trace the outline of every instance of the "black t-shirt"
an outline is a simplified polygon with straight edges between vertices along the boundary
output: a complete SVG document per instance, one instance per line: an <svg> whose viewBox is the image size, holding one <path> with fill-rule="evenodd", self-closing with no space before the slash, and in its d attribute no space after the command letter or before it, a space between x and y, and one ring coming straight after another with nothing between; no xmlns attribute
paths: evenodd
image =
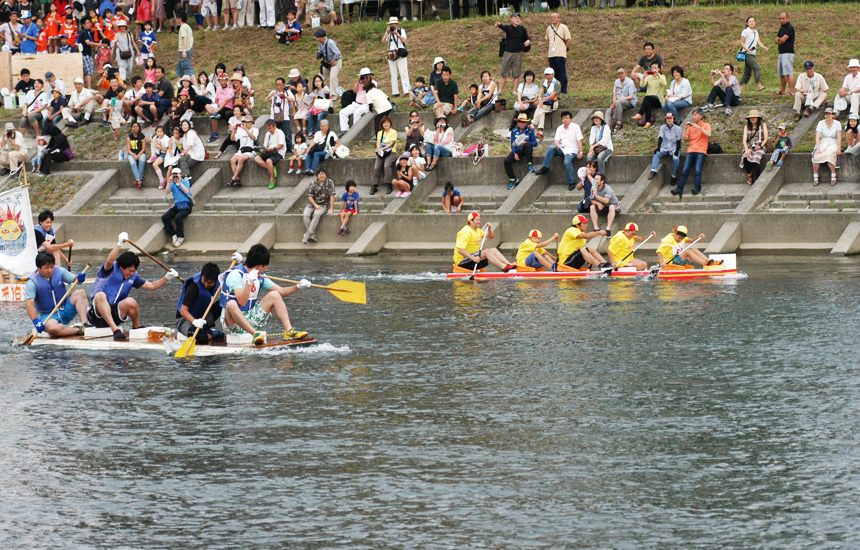
<svg viewBox="0 0 860 550"><path fill-rule="evenodd" d="M95 41L92 32L84 28L81 28L78 35L77 43L81 44L82 50L82 55L92 57L92 46L88 45L86 41Z"/></svg>
<svg viewBox="0 0 860 550"><path fill-rule="evenodd" d="M506 33L506 40L505 52L522 52L523 43L529 39L529 38L526 28L522 25L517 26L509 25L502 25L498 27Z"/></svg>
<svg viewBox="0 0 860 550"><path fill-rule="evenodd" d="M639 59L638 65L645 71L651 70L651 66L656 60L662 68L663 62L661 55L655 53L651 59L644 55Z"/></svg>
<svg viewBox="0 0 860 550"><path fill-rule="evenodd" d="M46 239L44 235L39 231L34 231L35 235L36 243L36 247L37 249L41 247L44 243ZM53 236L51 236L52 238L53 240Z"/></svg>
<svg viewBox="0 0 860 550"><path fill-rule="evenodd" d="M22 79L15 86L16 92L25 93L25 94L30 90L34 89L34 85L35 79L31 79L25 83Z"/></svg>
<svg viewBox="0 0 860 550"><path fill-rule="evenodd" d="M174 88L171 82L167 78L163 77L156 85L160 98L169 100L174 97Z"/></svg>
<svg viewBox="0 0 860 550"><path fill-rule="evenodd" d="M789 22L779 28L778 38L785 36L789 37L784 43L778 44L778 53L782 54L787 53L795 53L794 47L795 41L795 30L792 24Z"/></svg>
<svg viewBox="0 0 860 550"><path fill-rule="evenodd" d="M129 148L132 153L137 154L141 152L143 148L143 141L145 137L143 133L141 133L137 136L132 135L134 134L129 134Z"/></svg>

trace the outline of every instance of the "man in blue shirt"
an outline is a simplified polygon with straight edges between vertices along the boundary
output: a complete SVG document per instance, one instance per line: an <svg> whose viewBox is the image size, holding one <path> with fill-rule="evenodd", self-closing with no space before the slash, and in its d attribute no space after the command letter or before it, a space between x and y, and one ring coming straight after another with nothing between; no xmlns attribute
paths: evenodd
<svg viewBox="0 0 860 550"><path fill-rule="evenodd" d="M651 170L648 180L652 179L656 176L659 166L660 161L663 157L672 156L672 185L676 185L677 181L677 173L679 165L681 146L683 136L683 132L679 125L674 124L674 116L671 112L665 115L665 123L660 129L658 136L658 142L652 158L652 163Z"/></svg>
<svg viewBox="0 0 860 550"><path fill-rule="evenodd" d="M67 326L77 315L82 320L86 318L88 302L84 289L74 290L56 313L47 319L49 314L60 301L66 292L66 284L71 284L77 280L80 285L85 279L85 273L74 274L59 266L55 266L53 255L47 252L40 252L36 258L36 269L30 276L25 286L24 292L25 308L38 333L45 331L55 337L79 335L81 329Z"/></svg>
<svg viewBox="0 0 860 550"><path fill-rule="evenodd" d="M25 10L21 12L22 27L20 33L20 37L21 41L20 50L22 54L35 54L37 50L37 46L36 42L40 31L37 25L32 20L32 15L29 11Z"/></svg>
<svg viewBox="0 0 860 550"><path fill-rule="evenodd" d="M516 119L517 127L512 130L510 135L511 145L511 153L508 154L503 163L509 180L508 191L517 186L520 180L514 176L513 168L513 163L526 159L530 173L535 171L533 164L533 148L537 146L537 139L534 131L529 124L530 120L525 113L521 113Z"/></svg>
<svg viewBox="0 0 860 550"><path fill-rule="evenodd" d="M162 114L160 111L161 100L159 94L153 91L154 85L150 82L146 82L144 86L145 91L134 111L149 122L148 126L157 122L160 118Z"/></svg>

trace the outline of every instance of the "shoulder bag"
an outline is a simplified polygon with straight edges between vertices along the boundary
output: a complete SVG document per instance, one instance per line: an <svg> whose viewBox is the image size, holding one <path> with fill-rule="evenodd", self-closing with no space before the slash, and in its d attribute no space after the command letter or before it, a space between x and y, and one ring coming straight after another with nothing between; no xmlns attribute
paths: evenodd
<svg viewBox="0 0 860 550"><path fill-rule="evenodd" d="M746 50L750 48L754 45L757 40L758 36L758 32L754 31L753 39L750 44L746 46L746 49L742 48L738 52L736 55L736 60L740 62L745 62L747 54Z"/></svg>

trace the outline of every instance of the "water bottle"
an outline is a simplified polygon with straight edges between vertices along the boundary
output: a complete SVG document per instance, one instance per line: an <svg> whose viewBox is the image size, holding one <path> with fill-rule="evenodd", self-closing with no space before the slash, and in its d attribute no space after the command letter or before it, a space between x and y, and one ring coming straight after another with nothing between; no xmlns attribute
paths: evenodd
<svg viewBox="0 0 860 550"><path fill-rule="evenodd" d="M125 154L124 150L120 149L119 152L118 156L118 160L122 162L123 161L125 160Z"/></svg>

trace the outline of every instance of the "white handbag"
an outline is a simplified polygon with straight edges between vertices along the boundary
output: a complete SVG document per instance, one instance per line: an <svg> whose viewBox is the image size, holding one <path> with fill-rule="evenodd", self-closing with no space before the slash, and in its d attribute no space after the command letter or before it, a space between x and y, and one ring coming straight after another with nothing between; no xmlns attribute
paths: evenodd
<svg viewBox="0 0 860 550"><path fill-rule="evenodd" d="M320 112L328 111L331 106L331 100L324 98L315 98L313 105L314 109Z"/></svg>
<svg viewBox="0 0 860 550"><path fill-rule="evenodd" d="M350 154L350 150L346 145L341 145L336 148L335 153L336 158L341 159L348 158Z"/></svg>

